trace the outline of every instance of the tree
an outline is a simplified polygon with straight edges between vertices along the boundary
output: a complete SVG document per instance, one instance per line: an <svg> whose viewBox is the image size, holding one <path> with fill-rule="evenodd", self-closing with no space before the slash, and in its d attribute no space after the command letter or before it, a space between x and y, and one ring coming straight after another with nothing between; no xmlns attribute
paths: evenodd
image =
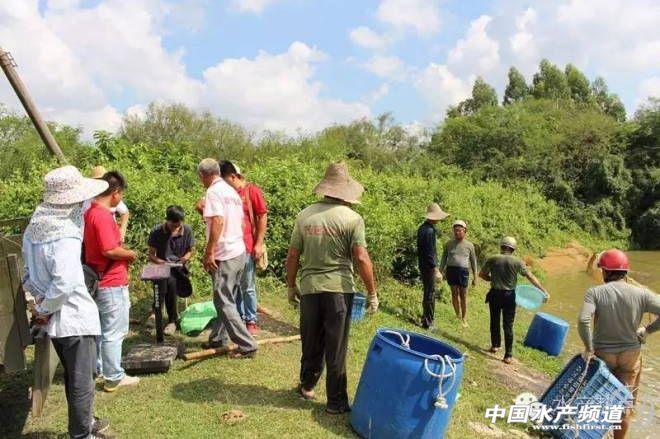
<svg viewBox="0 0 660 439"><path fill-rule="evenodd" d="M510 67L508 74L508 83L505 90L503 101L503 105L508 105L514 102L520 101L530 94L530 89L521 73L514 67Z"/></svg>
<svg viewBox="0 0 660 439"><path fill-rule="evenodd" d="M605 81L602 77L597 77L592 84L591 89L596 104L601 111L611 117L620 122L625 121L626 115L625 108L619 98L616 94L609 93L608 87Z"/></svg>
<svg viewBox="0 0 660 439"><path fill-rule="evenodd" d="M456 106L451 106L447 111L448 118L450 118L462 115L469 115L476 114L481 109L488 106L498 106L498 101L497 94L494 88L487 83L481 77L477 77L473 85L471 97L461 102Z"/></svg>
<svg viewBox="0 0 660 439"><path fill-rule="evenodd" d="M539 71L533 77L532 93L536 98L557 99L568 99L570 96L570 90L566 79L566 75L555 65L546 59L543 59L539 66Z"/></svg>
<svg viewBox="0 0 660 439"><path fill-rule="evenodd" d="M569 63L565 69L565 74L568 86L569 86L571 98L576 102L585 103L589 102L592 98L592 94L589 81L584 74L573 65Z"/></svg>

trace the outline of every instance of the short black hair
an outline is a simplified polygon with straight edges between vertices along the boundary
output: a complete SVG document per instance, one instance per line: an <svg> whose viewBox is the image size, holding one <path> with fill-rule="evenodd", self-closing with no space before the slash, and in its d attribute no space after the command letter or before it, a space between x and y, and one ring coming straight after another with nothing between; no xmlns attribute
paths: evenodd
<svg viewBox="0 0 660 439"><path fill-rule="evenodd" d="M166 210L166 220L174 222L182 222L185 218L185 213L182 207L178 205L169 205Z"/></svg>
<svg viewBox="0 0 660 439"><path fill-rule="evenodd" d="M103 196L107 196L118 190L122 192L126 191L128 187L126 180L123 175L116 171L109 171L100 178L105 181L109 184L109 188L100 195Z"/></svg>
<svg viewBox="0 0 660 439"><path fill-rule="evenodd" d="M607 282L612 282L620 280L626 277L627 275L627 271L620 270L612 271L605 270L604 273L604 281Z"/></svg>
<svg viewBox="0 0 660 439"><path fill-rule="evenodd" d="M238 174L237 170L235 166L231 161L227 160L224 160L220 162L220 169L221 177L227 177L231 175Z"/></svg>

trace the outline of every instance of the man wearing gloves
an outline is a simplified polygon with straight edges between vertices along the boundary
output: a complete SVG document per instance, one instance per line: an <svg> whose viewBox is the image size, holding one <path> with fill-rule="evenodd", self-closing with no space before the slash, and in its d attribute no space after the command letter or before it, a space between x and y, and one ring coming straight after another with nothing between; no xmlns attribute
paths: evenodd
<svg viewBox="0 0 660 439"><path fill-rule="evenodd" d="M635 401L639 385L642 366L641 344L647 335L660 329L660 318L656 317L654 321L646 326L640 326L644 313L660 314L660 296L648 290L626 283L626 276L630 268L628 258L625 253L617 249L610 249L601 254L598 261L598 266L602 271L604 284L588 289L578 319L578 330L585 347L583 357L587 362L594 355L604 361L615 376L632 391ZM624 438L629 428L631 409L624 412L621 424L621 429L613 431L615 439ZM596 316L592 333L591 323L594 315Z"/></svg>
<svg viewBox="0 0 660 439"><path fill-rule="evenodd" d="M25 266L24 289L35 297L33 325L42 327L50 338L64 369L64 381L68 406L68 433L71 438L88 438L108 427L107 421L94 420L92 413L94 394L94 374L96 366L96 337L102 333L97 306L86 288L81 259L83 202L100 194L109 187L106 181L83 178L78 169L72 166L66 166L49 172L45 177L45 191L43 201L36 209L24 234L22 247Z"/></svg>
<svg viewBox="0 0 660 439"><path fill-rule="evenodd" d="M430 203L427 208L427 212L424 223L418 228L417 237L417 246L419 269L423 287L423 315L421 323L423 328L427 329L433 326L435 305L435 288L436 280L442 280L442 276L438 268L436 247L437 239L437 232L435 226L438 222L450 216L441 209L437 203Z"/></svg>
<svg viewBox="0 0 660 439"><path fill-rule="evenodd" d="M295 305L300 305L300 324L302 352L299 393L305 399L315 398L313 389L322 374L324 358L327 368L326 386L327 392L327 404L326 411L330 414L341 414L350 411L347 392L346 355L354 290L353 267L354 262L367 290L367 312L374 313L378 307L372 263L366 248L365 227L362 217L350 208L358 202L365 188L350 176L345 162L329 165L322 181L315 187L314 192L324 198L303 210L296 219L286 262L286 277L289 301ZM296 281L301 255L302 260L300 289Z"/></svg>

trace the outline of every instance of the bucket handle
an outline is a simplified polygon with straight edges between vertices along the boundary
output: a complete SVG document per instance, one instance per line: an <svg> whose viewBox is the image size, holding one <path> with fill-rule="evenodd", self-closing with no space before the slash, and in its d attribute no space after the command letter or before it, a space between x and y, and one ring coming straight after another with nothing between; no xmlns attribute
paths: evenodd
<svg viewBox="0 0 660 439"><path fill-rule="evenodd" d="M450 393L454 386L456 381L456 366L452 360L448 355L443 356L439 355L432 355L431 358L440 362L441 364L441 372L438 374L430 370L429 366L428 357L424 361L424 366L427 373L431 376L438 379L438 385L439 389L434 406L441 409L446 409L449 407L445 396ZM451 378L451 383L446 392L443 392L442 383L444 378ZM445 374L446 368L448 367L451 373Z"/></svg>
<svg viewBox="0 0 660 439"><path fill-rule="evenodd" d="M400 338L401 344L403 346L408 349L410 349L410 335L406 333L407 334L403 334L399 332L390 330L386 330L388 331L383 331L386 333L396 335Z"/></svg>

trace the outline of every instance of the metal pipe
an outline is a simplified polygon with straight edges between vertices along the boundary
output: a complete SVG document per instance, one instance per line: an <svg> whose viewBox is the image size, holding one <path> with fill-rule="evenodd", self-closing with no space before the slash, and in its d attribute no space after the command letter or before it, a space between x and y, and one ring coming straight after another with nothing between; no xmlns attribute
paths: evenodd
<svg viewBox="0 0 660 439"><path fill-rule="evenodd" d="M36 105L30 96L27 89L18 74L15 68L17 66L11 54L0 47L0 64L11 85L35 127L42 140L49 150L62 162L68 163L63 153L42 117Z"/></svg>

